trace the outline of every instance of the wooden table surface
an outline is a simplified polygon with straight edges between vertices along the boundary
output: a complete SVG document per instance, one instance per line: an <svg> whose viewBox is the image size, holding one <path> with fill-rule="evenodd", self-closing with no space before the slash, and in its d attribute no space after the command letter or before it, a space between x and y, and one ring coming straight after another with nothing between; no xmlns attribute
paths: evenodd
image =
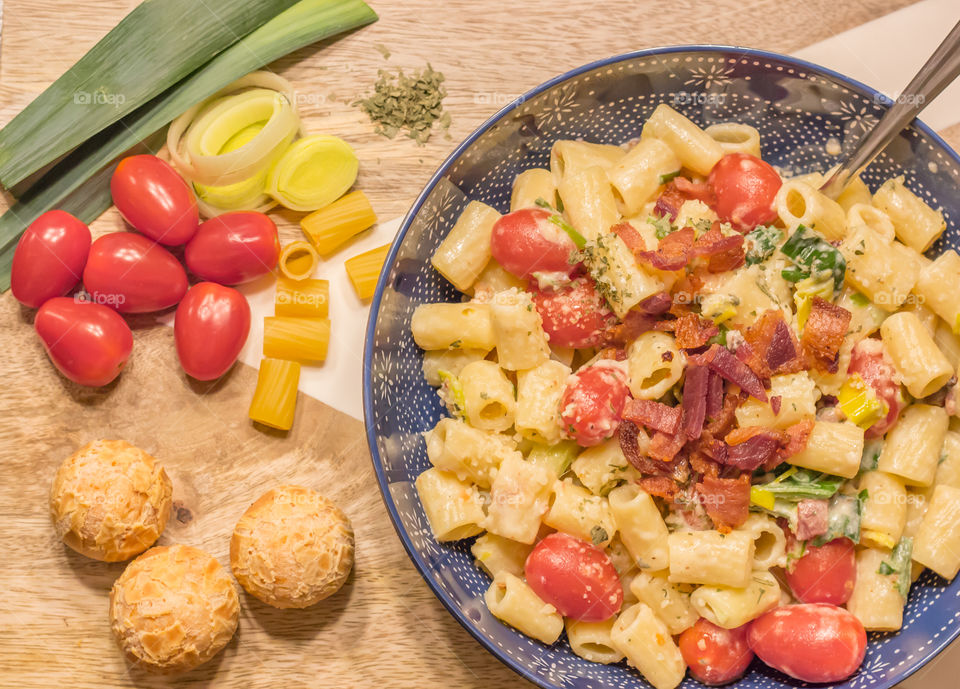
<svg viewBox="0 0 960 689"><path fill-rule="evenodd" d="M444 610L405 556L380 500L364 439L362 423L301 395L294 429L288 436L254 430L245 415L257 373L242 364L213 386L188 382L177 363L171 330L146 316L134 320L136 344L131 364L117 382L102 390L82 389L63 378L50 365L32 331L33 311L21 308L8 293L0 296L0 633L0 687L289 687L518 687L526 684L481 648ZM588 61L621 52L664 44L703 42L737 44L783 52L793 51L912 3L906 0L719 0L710 4L688 0L600 0L472 1L384 0L372 3L381 21L339 40L304 49L270 66L297 85L307 130L341 135L355 147L362 164L358 182L384 220L401 214L451 148L504 103L546 79ZM209 664L174 681L127 668L113 644L107 619L107 592L124 565L98 563L76 554L56 541L47 512L49 484L56 466L78 446L100 437L125 439L158 456L172 477L177 509L160 543L182 542L202 547L227 564L229 535L242 510L269 486L289 481L315 487L337 501L353 519L357 540L356 568L342 592L306 611L278 611L243 594L240 629L225 651ZM0 122L6 122L137 4L137 0L86 0L81 3L34 0L4 0L0 62ZM381 67L418 69L428 62L447 76L446 106L454 118L448 136L438 135L422 148L407 139L387 140L374 134L368 119L349 104L369 91ZM122 227L113 210L93 225L97 233ZM282 240L296 238L295 217L282 217ZM958 148L960 126L943 133ZM385 46L392 55L386 60L376 46Z"/></svg>

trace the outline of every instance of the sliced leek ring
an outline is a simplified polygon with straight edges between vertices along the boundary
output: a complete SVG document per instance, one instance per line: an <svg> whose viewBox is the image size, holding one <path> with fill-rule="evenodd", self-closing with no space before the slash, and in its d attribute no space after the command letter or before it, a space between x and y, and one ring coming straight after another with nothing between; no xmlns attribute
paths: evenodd
<svg viewBox="0 0 960 689"><path fill-rule="evenodd" d="M171 123L167 135L167 144L174 166L192 182L206 186L228 186L243 182L265 170L279 158L299 131L300 121L293 104L295 99L292 84L271 72L253 72L234 82L201 103L191 108ZM245 139L241 145L236 146L236 141Z"/></svg>
<svg viewBox="0 0 960 689"><path fill-rule="evenodd" d="M330 204L344 194L356 180L359 164L353 149L344 140L328 135L313 135L294 141L270 171L267 179L266 192L286 208L296 211L314 211Z"/></svg>
<svg viewBox="0 0 960 689"><path fill-rule="evenodd" d="M237 210L253 210L262 213L276 205L276 201L265 193L264 189L268 170L264 169L249 179L227 186L208 186L195 183L194 188L198 201L198 207L202 216L206 218L214 217L225 212ZM222 153L227 153L237 149L249 142L261 131L265 123L261 122L248 127L234 135L222 148Z"/></svg>

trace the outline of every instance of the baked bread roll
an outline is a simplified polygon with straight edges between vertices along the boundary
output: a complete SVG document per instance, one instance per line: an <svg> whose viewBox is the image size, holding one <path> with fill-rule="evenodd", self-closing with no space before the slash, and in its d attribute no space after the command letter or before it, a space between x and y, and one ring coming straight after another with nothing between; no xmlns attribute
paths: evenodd
<svg viewBox="0 0 960 689"><path fill-rule="evenodd" d="M231 541L231 565L234 575L246 591L260 600L277 608L305 608L333 594L343 585L353 565L354 539L352 527L347 516L330 501L315 491L297 486L282 486L269 491L252 504L236 525Z"/></svg>
<svg viewBox="0 0 960 689"><path fill-rule="evenodd" d="M228 644L238 625L239 602L237 590L225 569L210 555L196 548L183 545L154 547L130 563L114 585L110 594L110 614L112 630L119 646L130 661L153 672L170 673L187 671L208 661Z"/></svg>
<svg viewBox="0 0 960 689"><path fill-rule="evenodd" d="M163 531L171 512L172 485L166 473L154 457L122 440L99 440L88 444L66 459L58 469L51 488L50 511L59 538L74 550L94 559L111 562L126 560L142 552L155 543Z"/></svg>

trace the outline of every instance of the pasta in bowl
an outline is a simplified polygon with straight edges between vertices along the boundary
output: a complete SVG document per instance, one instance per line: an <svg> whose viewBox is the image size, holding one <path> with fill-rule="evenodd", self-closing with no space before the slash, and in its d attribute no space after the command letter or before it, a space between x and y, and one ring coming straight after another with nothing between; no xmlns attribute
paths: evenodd
<svg viewBox="0 0 960 689"><path fill-rule="evenodd" d="M953 219L960 210L956 155L919 123L909 130L835 202L816 191L837 147L852 146L881 108L871 90L821 68L765 53L702 46L641 52L587 66L540 87L494 117L448 159L413 207L392 250L373 304L366 351L365 408L371 449L386 505L410 556L446 607L484 645L523 676L545 687L651 686L661 689L737 680L737 687L790 687L805 681L844 687L891 687L922 665L960 632L960 585L951 582L960 564L960 446L953 389L960 352L955 292L960 276Z"/></svg>

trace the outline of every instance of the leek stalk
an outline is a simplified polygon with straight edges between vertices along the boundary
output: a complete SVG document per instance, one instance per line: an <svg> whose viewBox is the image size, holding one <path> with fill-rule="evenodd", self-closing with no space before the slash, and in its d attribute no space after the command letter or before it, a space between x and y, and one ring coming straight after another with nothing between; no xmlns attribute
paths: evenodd
<svg viewBox="0 0 960 689"><path fill-rule="evenodd" d="M9 288L11 259L19 236L27 226L43 213L58 206L73 192L123 152L164 127L180 114L238 78L297 49L320 40L376 21L377 15L361 0L301 0L292 7L235 43L185 79L81 145L48 172L0 218L0 291ZM44 137L57 138L53 130L42 127Z"/></svg>
<svg viewBox="0 0 960 689"><path fill-rule="evenodd" d="M99 42L0 131L0 182L9 189L186 77L245 36L294 5L297 0L262 0L258 2L236 2L232 0L146 0L126 16ZM189 17L187 22L173 19Z"/></svg>

